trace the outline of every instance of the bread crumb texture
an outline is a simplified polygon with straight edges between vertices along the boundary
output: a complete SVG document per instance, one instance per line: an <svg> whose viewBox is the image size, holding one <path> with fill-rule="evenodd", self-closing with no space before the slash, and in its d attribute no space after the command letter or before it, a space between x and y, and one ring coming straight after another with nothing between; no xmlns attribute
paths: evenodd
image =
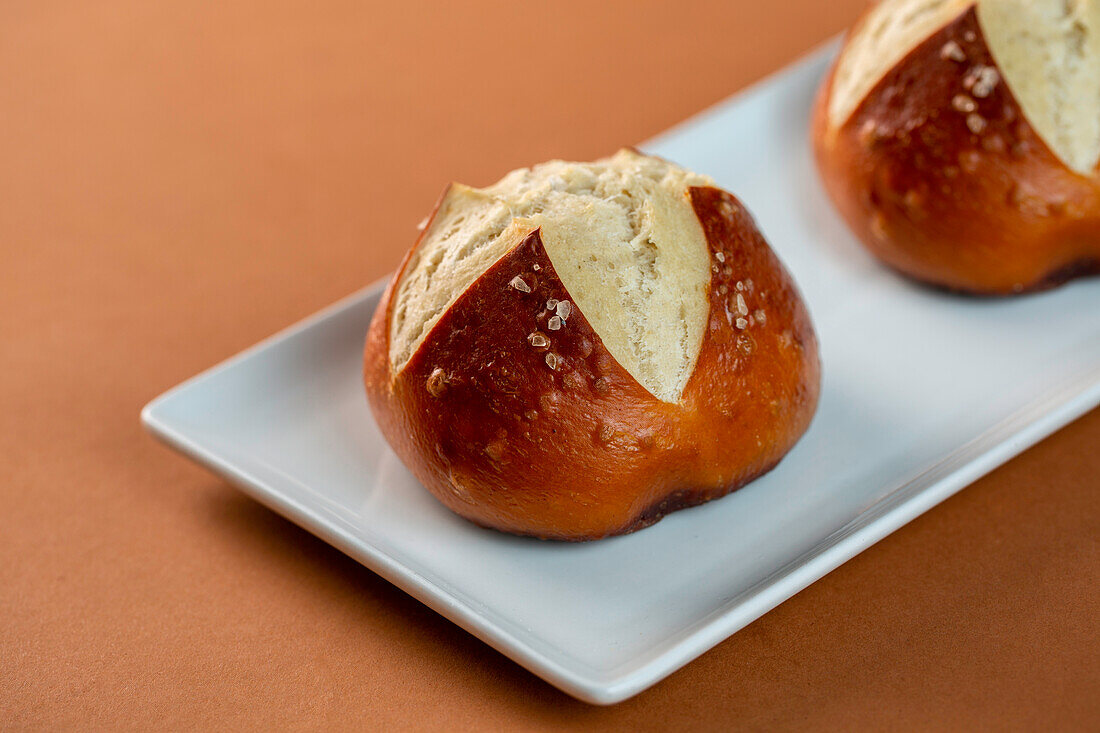
<svg viewBox="0 0 1100 733"><path fill-rule="evenodd" d="M1030 124L1051 150L1072 169L1085 175L1093 174L1100 159L1100 0L983 0L977 7L978 18L992 55Z"/></svg>
<svg viewBox="0 0 1100 733"><path fill-rule="evenodd" d="M835 129L845 123L885 74L914 48L974 5L982 33L999 70L999 77L1007 85L1033 129L1066 166L1082 175L1095 176L1100 157L1100 0L885 0L870 11L852 32L837 67L828 109L829 125ZM959 44L949 41L939 52L939 58L962 75L973 73ZM977 94L997 83L993 69L977 80ZM971 130L982 121L975 117Z"/></svg>
<svg viewBox="0 0 1100 733"><path fill-rule="evenodd" d="M709 309L706 291L711 274L706 238L690 203L689 188L714 182L659 159L625 149L611 157L588 163L553 161L514 171L483 190L452 184L397 284L390 330L390 361L395 372L401 371L439 319L471 283L538 227L546 252L573 303L593 327L610 353L636 380L660 400L676 403L693 371L702 342Z"/></svg>

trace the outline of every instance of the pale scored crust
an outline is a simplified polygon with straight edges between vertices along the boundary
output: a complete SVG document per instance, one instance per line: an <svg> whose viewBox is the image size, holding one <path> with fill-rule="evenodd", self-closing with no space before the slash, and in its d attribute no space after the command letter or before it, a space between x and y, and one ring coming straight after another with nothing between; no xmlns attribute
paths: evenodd
<svg viewBox="0 0 1100 733"><path fill-rule="evenodd" d="M690 186L714 184L710 179L689 172L660 159L625 150L593 163L554 161L512 172L484 190L455 184L450 187L396 287L389 355L394 372L399 373L438 321L472 283L532 231L540 228L545 250L573 301L558 306L566 322L572 307L582 312L616 360L655 397L666 402L678 402L695 366L709 313L706 291L711 275L706 238L689 201ZM512 287L527 287L521 277Z"/></svg>

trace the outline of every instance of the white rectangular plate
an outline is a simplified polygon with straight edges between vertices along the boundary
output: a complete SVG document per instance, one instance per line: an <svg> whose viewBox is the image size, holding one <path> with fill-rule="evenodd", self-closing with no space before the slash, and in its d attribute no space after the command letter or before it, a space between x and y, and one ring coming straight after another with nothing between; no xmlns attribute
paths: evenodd
<svg viewBox="0 0 1100 733"><path fill-rule="evenodd" d="M576 545L517 538L477 528L442 509L391 453L369 414L360 378L364 336L382 286L362 291L165 394L146 406L142 417L152 433L237 484L251 496L334 545L556 686L586 701L605 704L622 700L650 686L878 540L1100 402L1100 280L1082 281L1049 293L1015 299L981 300L954 297L913 286L875 264L851 237L823 197L809 155L806 124L810 101L836 45L831 44L775 77L679 126L642 147L712 177L743 200L802 288L819 332L824 368L823 398L810 431L775 471L725 499L671 515L653 527L629 536Z"/></svg>

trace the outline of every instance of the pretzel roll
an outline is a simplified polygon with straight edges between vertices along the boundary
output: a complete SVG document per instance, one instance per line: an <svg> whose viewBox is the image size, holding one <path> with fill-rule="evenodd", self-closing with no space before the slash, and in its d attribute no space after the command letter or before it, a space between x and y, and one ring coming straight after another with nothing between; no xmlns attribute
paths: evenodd
<svg viewBox="0 0 1100 733"><path fill-rule="evenodd" d="M372 320L365 355L365 384L372 411L391 446L416 477L448 508L482 526L541 538L588 540L636 530L672 511L723 496L774 467L809 426L820 390L817 344L809 317L794 284L740 203L704 177L631 150L592 163L551 162L514 172L484 190L452 183L389 286Z"/></svg>
<svg viewBox="0 0 1100 733"><path fill-rule="evenodd" d="M1100 273L1100 0L886 0L870 9L851 31L816 100L812 134L817 164L829 195L856 235L883 261L913 278L952 290L1001 296L1048 288L1078 276Z"/></svg>

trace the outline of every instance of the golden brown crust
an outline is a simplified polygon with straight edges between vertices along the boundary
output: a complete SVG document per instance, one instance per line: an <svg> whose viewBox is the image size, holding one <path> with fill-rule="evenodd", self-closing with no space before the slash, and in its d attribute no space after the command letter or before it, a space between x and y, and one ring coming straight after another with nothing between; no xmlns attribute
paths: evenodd
<svg viewBox="0 0 1100 733"><path fill-rule="evenodd" d="M813 141L818 168L830 197L857 236L883 261L915 279L949 289L977 294L1004 295L1047 288L1075 277L1100 273L1100 179L1076 174L1055 156L1027 122L1008 86L1001 81L990 89L974 89L976 69L997 68L981 32L973 6L916 47L875 85L847 120L831 129L826 115L835 66L819 92L813 115Z"/></svg>
<svg viewBox="0 0 1100 733"><path fill-rule="evenodd" d="M475 281L444 314L400 373L393 374L387 354L393 286L387 289L371 325L365 356L365 383L372 410L388 442L420 481L448 508L481 525L542 538L588 540L640 529L671 511L722 496L771 469L807 429L817 404L820 375L815 334L795 286L736 198L714 188L692 188L691 199L711 247L710 318L696 367L679 404L661 402L645 389L614 360L581 312L574 310L561 330L547 330L547 299L570 299L544 250L537 229ZM531 289L525 293L509 285L518 274ZM549 337L549 346L528 339L535 331Z"/></svg>

